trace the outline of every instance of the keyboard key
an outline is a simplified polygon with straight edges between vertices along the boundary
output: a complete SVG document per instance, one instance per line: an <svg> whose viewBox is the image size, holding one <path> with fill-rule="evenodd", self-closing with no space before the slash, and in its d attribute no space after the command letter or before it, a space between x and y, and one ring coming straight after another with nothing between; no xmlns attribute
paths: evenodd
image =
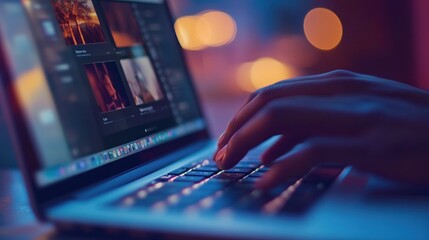
<svg viewBox="0 0 429 240"><path fill-rule="evenodd" d="M251 172L255 169L254 168L240 167L235 167L237 168L228 169L230 170L226 170L223 172L230 173L246 173L246 174Z"/></svg>
<svg viewBox="0 0 429 240"><path fill-rule="evenodd" d="M269 195L268 193L264 193L261 191L255 191L254 193L250 194L242 199L232 206L233 211L242 211L259 212L265 204L271 200L276 196L274 195Z"/></svg>
<svg viewBox="0 0 429 240"><path fill-rule="evenodd" d="M280 213L301 213L308 209L321 195L324 191L324 189L320 189L316 186L318 185L312 184L302 183L292 194L290 198L286 202L286 203L280 211Z"/></svg>
<svg viewBox="0 0 429 240"><path fill-rule="evenodd" d="M223 171L217 168L216 163L207 160L194 162L184 167L175 170L155 180L151 183L137 191L114 202L115 206L128 207L135 206L149 208L168 210L179 211L191 208L201 209L203 213L216 214L224 212L244 211L249 212L257 212L262 211L270 214L299 213L309 208L326 190L335 180L342 169L333 166L313 168L302 180L293 191L285 191L290 186L296 183L297 179L293 179L270 191L262 191L254 188L254 184L269 170L271 166L265 166L259 170L261 163L258 155L247 155L235 168ZM278 199L283 202L278 205ZM209 178L218 173L214 178ZM269 207L274 204L274 208Z"/></svg>
<svg viewBox="0 0 429 240"><path fill-rule="evenodd" d="M182 182L178 181L174 181L172 182L171 182L164 184L163 188L170 187L175 187L180 188L180 187L184 188L190 186L191 186L194 184L190 182Z"/></svg>
<svg viewBox="0 0 429 240"><path fill-rule="evenodd" d="M240 196L244 194L250 193L251 191L256 190L251 186L246 185L244 184L236 183L230 186L231 187L226 188L223 195L227 197L236 196Z"/></svg>
<svg viewBox="0 0 429 240"><path fill-rule="evenodd" d="M262 172L256 171L258 172L255 172L248 176L249 177L255 178L259 178L263 176L263 175L266 173Z"/></svg>
<svg viewBox="0 0 429 240"><path fill-rule="evenodd" d="M151 194L146 197L147 198L142 199L138 199L135 203L134 206L136 207L149 208L153 205L164 200L167 196L163 196L154 194Z"/></svg>
<svg viewBox="0 0 429 240"><path fill-rule="evenodd" d="M217 191L220 189L211 188L211 189L201 187L203 188L199 188L192 191L186 195L182 195L178 198L172 200L176 200L169 206L169 209L182 210L183 210L188 206L195 204L204 198L208 197L212 195Z"/></svg>
<svg viewBox="0 0 429 240"><path fill-rule="evenodd" d="M216 167L210 166L202 166L202 167L194 169L193 171L202 171L213 172L217 172L221 170Z"/></svg>
<svg viewBox="0 0 429 240"><path fill-rule="evenodd" d="M259 182L259 178L253 177L247 177L241 181L240 182L244 184L255 184L258 180Z"/></svg>
<svg viewBox="0 0 429 240"><path fill-rule="evenodd" d="M233 185L222 190L220 196L215 199L214 200L210 206L206 206L206 210L202 210L207 213L217 213L217 211L228 207L233 205L241 198L246 195L251 193L254 190L253 187L245 186L247 185Z"/></svg>
<svg viewBox="0 0 429 240"><path fill-rule="evenodd" d="M175 175L171 175L167 174L169 175L165 175L161 177L158 179L157 180L157 181L162 182L166 182L174 178L175 177L176 177Z"/></svg>
<svg viewBox="0 0 429 240"><path fill-rule="evenodd" d="M242 168L240 167L251 168L256 168L260 166L262 164L258 163L253 163L245 162L241 162L239 163L234 167Z"/></svg>
<svg viewBox="0 0 429 240"><path fill-rule="evenodd" d="M169 173L169 175L180 175L189 170L189 168L179 168Z"/></svg>
<svg viewBox="0 0 429 240"><path fill-rule="evenodd" d="M254 191L250 194L241 199L233 206L233 210L243 211L258 212L263 209L261 208L270 201L279 196L289 185L282 185L281 187L277 187L273 189L266 191L262 191L260 190Z"/></svg>
<svg viewBox="0 0 429 240"><path fill-rule="evenodd" d="M172 182L170 183L164 183L161 187L157 188L150 188L154 186L150 186L140 190L128 197L124 198L130 202L132 201L127 199L132 199L133 205L132 206L144 207L148 208L155 204L159 202L165 201L169 196L179 193L184 189L193 185L193 183L189 182ZM130 205L126 202L125 200L125 204Z"/></svg>
<svg viewBox="0 0 429 240"><path fill-rule="evenodd" d="M174 181L181 182L199 182L205 179L205 177L197 176L191 176L183 175L185 176L181 176L174 180Z"/></svg>
<svg viewBox="0 0 429 240"><path fill-rule="evenodd" d="M191 205L195 204L203 198L205 197L186 196L179 196L176 202L170 203L170 205L168 207L169 210L181 211L185 210L185 208Z"/></svg>
<svg viewBox="0 0 429 240"><path fill-rule="evenodd" d="M203 166L204 167L216 167L217 169L217 164L215 162L211 161L209 163Z"/></svg>
<svg viewBox="0 0 429 240"><path fill-rule="evenodd" d="M211 178L207 183L207 184L209 183L216 184L214 183L219 184L229 184L235 182L237 182L237 179L220 178L218 178L214 177L216 178Z"/></svg>
<svg viewBox="0 0 429 240"><path fill-rule="evenodd" d="M252 163L261 165L260 156L245 156L241 161L241 162L248 163Z"/></svg>
<svg viewBox="0 0 429 240"><path fill-rule="evenodd" d="M201 165L202 161L197 161L193 162L185 166L187 168L191 169L199 165Z"/></svg>
<svg viewBox="0 0 429 240"><path fill-rule="evenodd" d="M197 176L208 177L214 174L214 172L206 171L191 171L185 174L187 175L184 176Z"/></svg>
<svg viewBox="0 0 429 240"><path fill-rule="evenodd" d="M231 179L236 180L240 179L246 175L247 174L239 173L233 173L223 172L218 175L214 177L216 178L221 179Z"/></svg>
<svg viewBox="0 0 429 240"><path fill-rule="evenodd" d="M330 182L334 179L340 174L343 169L344 168L332 167L317 167L319 168L314 168L303 178L303 182L313 183L324 182Z"/></svg>
<svg viewBox="0 0 429 240"><path fill-rule="evenodd" d="M270 167L264 167L262 168L261 168L257 171L259 172L263 172L264 173L268 171L269 171Z"/></svg>
<svg viewBox="0 0 429 240"><path fill-rule="evenodd" d="M234 183L230 180L228 179L211 179L208 181L198 189L205 190L207 189L208 191L213 190L220 190L225 188L231 184L232 183ZM224 182L217 180L225 180Z"/></svg>
<svg viewBox="0 0 429 240"><path fill-rule="evenodd" d="M164 184L163 186L150 192L151 193L152 193L155 195L164 195L162 196L173 194L179 192L183 189L187 187L191 186L194 184L191 182L185 182L175 181L173 182Z"/></svg>
<svg viewBox="0 0 429 240"><path fill-rule="evenodd" d="M342 168L324 167L319 167L311 170L303 179L300 185L296 189L280 212L283 213L301 213L305 211L313 205L315 201L321 197L326 191L332 183L334 183L338 175L342 170Z"/></svg>

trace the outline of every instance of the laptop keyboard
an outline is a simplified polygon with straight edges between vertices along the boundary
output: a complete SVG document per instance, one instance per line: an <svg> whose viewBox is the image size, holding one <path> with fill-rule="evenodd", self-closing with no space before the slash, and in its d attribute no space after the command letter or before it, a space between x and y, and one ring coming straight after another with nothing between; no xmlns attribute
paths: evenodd
<svg viewBox="0 0 429 240"><path fill-rule="evenodd" d="M139 190L117 200L113 204L122 208L148 208L154 211L184 211L189 213L208 214L229 214L240 211L249 212L259 212L272 215L287 213L301 213L308 209L328 188L335 180L342 168L329 166L313 168L308 174L298 179L292 179L275 188L268 191L264 191L254 188L254 184L265 172L269 170L269 166L260 165L259 154L247 155L236 167L228 170L220 170L213 161L206 158L177 169L163 176L144 186Z"/></svg>

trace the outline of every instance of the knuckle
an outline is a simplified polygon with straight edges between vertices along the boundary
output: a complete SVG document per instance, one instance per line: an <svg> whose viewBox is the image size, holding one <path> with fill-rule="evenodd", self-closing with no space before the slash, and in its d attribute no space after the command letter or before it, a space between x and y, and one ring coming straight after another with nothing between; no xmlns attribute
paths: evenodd
<svg viewBox="0 0 429 240"><path fill-rule="evenodd" d="M357 75L353 72L348 70L342 69L336 69L338 70L334 70L328 73L331 74L329 75L340 77L349 77Z"/></svg>
<svg viewBox="0 0 429 240"><path fill-rule="evenodd" d="M365 91L369 86L369 82L359 74L346 70L337 70L330 72L328 76L331 78L328 81L332 84L336 86L344 91L347 91L352 90L356 92L359 91Z"/></svg>
<svg viewBox="0 0 429 240"><path fill-rule="evenodd" d="M262 102L266 102L269 101L270 97L271 97L270 94L269 90L263 89L257 97L257 100Z"/></svg>
<svg viewBox="0 0 429 240"><path fill-rule="evenodd" d="M238 117L234 117L228 124L225 132L225 136L230 136L235 133L240 126L239 125L239 121Z"/></svg>
<svg viewBox="0 0 429 240"><path fill-rule="evenodd" d="M236 130L236 125L237 127L236 121L237 121L234 117L228 124L227 126L224 134L229 138L231 134L233 134Z"/></svg>
<svg viewBox="0 0 429 240"><path fill-rule="evenodd" d="M259 95L260 91L261 90L256 90L255 92L251 93L248 97L246 101L247 103L251 101Z"/></svg>
<svg viewBox="0 0 429 240"><path fill-rule="evenodd" d="M237 117L233 117L233 118L229 123L227 129L230 130L235 129L237 125L237 121L238 121Z"/></svg>
<svg viewBox="0 0 429 240"><path fill-rule="evenodd" d="M242 135L241 131L237 131L231 138L229 143L228 146L231 149L235 149L237 144L241 142L240 140Z"/></svg>
<svg viewBox="0 0 429 240"><path fill-rule="evenodd" d="M258 94L259 100L261 100L263 102L267 102L273 99L276 95L276 91L274 86L270 86L263 89L261 89L259 95Z"/></svg>

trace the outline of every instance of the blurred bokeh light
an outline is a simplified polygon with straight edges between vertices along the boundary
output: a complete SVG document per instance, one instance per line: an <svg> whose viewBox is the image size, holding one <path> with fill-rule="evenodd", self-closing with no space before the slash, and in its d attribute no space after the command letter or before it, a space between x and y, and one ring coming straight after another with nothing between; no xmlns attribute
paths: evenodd
<svg viewBox="0 0 429 240"><path fill-rule="evenodd" d="M342 24L340 20L336 14L330 10L325 8L315 8L308 12L305 17L304 22L304 31L307 38L310 43L315 47L322 50L330 50L336 47L340 42L342 38L343 32Z"/></svg>
<svg viewBox="0 0 429 240"><path fill-rule="evenodd" d="M427 2L423 0L402 1L398 0L370 0L354 1L334 0L324 1L302 0L237 0L233 1L223 0L210 1L190 0L169 0L175 19L175 28L203 102L203 107L212 125L214 134L221 133L226 124L217 117L221 111L224 119L230 119L237 111L250 92L278 81L309 74L315 74L341 68L413 84L418 84L414 61L414 44L413 5L415 1Z"/></svg>
<svg viewBox="0 0 429 240"><path fill-rule="evenodd" d="M251 68L251 78L252 82L255 87L255 90L275 83L281 80L285 80L291 78L294 74L292 68L280 62L275 59L268 57L258 59L254 62Z"/></svg>
<svg viewBox="0 0 429 240"><path fill-rule="evenodd" d="M224 45L229 43L233 41L236 35L237 30L235 21L232 17L225 13L220 11L208 11L200 14L199 21L197 27L197 32L199 37L203 44L214 47Z"/></svg>
<svg viewBox="0 0 429 240"><path fill-rule="evenodd" d="M198 17L194 16L185 16L176 20L175 25L175 30L178 37L178 39L182 47L187 50L200 50L206 48L206 47L201 41L198 36L197 27L199 21L201 21Z"/></svg>
<svg viewBox="0 0 429 240"><path fill-rule="evenodd" d="M273 58L268 57L264 57L258 59L253 62L244 63L238 68L236 78L237 82L241 89L248 92L252 92L258 89L275 83L282 80L286 80L295 76L295 72L292 67L288 66Z"/></svg>
<svg viewBox="0 0 429 240"><path fill-rule="evenodd" d="M234 19L225 12L211 10L213 11L206 11L193 16L183 16L176 20L174 27L180 43L184 49L193 51L200 50L210 47L216 47L228 44L233 41L236 35L237 28Z"/></svg>

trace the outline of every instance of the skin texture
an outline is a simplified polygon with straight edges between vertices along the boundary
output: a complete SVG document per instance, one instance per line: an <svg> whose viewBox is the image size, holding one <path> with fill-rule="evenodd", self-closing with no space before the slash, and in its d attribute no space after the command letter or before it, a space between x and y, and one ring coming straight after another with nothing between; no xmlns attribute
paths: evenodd
<svg viewBox="0 0 429 240"><path fill-rule="evenodd" d="M228 169L236 165L245 155L250 150L271 137L280 135L279 139L261 156L262 164L272 164L271 168L255 186L262 188L270 188L293 177L302 176L315 166L327 163L355 166L359 169L388 178L405 182L429 186L429 103L429 92L401 83L342 70L337 70L332 72L283 81L259 90L252 94L241 109L228 125L226 130L219 139L217 151L214 158L221 169Z"/></svg>

